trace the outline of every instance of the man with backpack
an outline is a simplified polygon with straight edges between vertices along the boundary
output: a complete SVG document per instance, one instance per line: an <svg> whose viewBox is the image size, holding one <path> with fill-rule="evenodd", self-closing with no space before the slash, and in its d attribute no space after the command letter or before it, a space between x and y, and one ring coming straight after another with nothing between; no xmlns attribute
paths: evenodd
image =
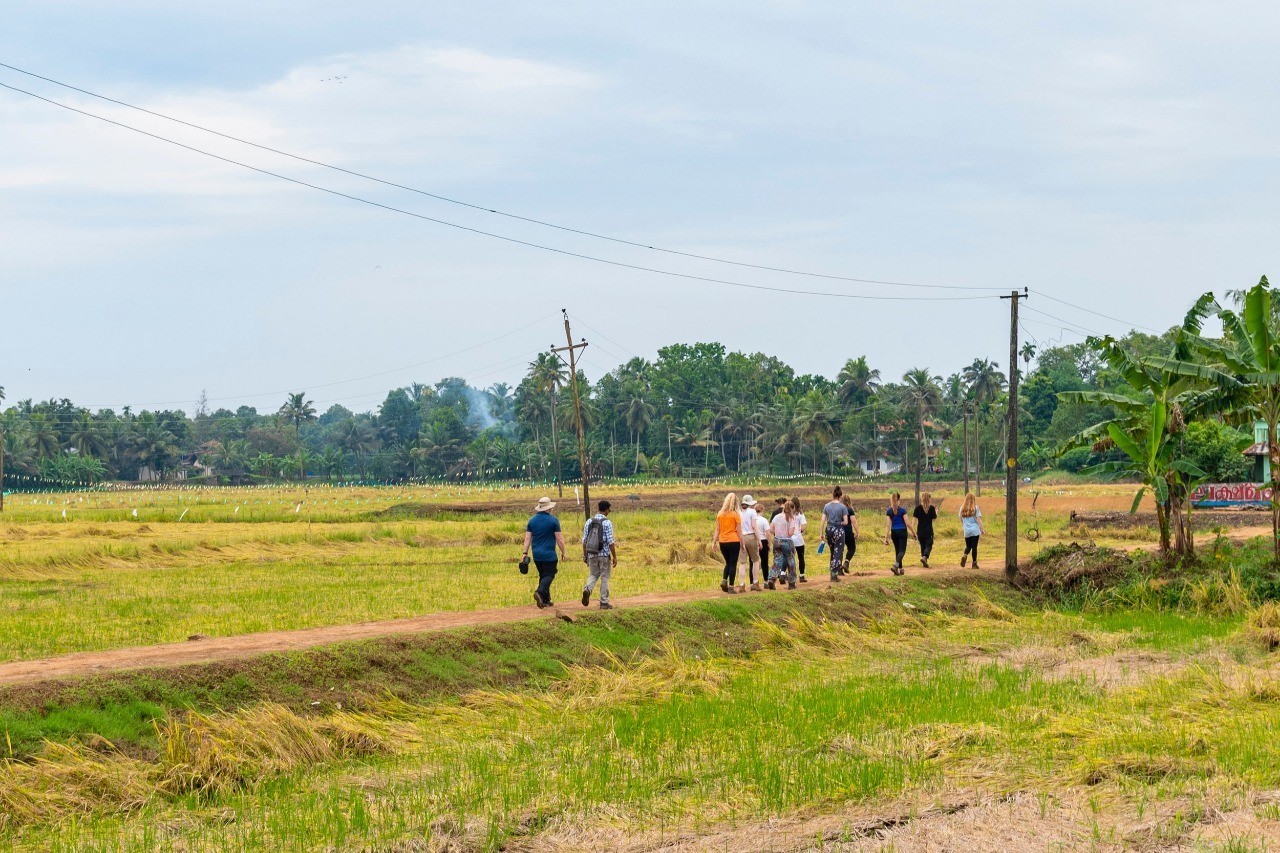
<svg viewBox="0 0 1280 853"><path fill-rule="evenodd" d="M610 501L602 500L598 504L598 512L586 522L582 537L584 560L588 567L588 578L582 593L581 601L583 606L589 605L591 595L598 581L600 586L600 610L613 609L609 601L609 585L611 569L617 565L617 551L612 522L608 518L611 507Z"/></svg>

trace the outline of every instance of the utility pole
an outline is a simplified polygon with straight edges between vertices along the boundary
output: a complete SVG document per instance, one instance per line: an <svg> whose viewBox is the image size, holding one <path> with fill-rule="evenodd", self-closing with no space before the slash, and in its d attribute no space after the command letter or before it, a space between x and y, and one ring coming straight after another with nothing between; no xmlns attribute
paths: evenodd
<svg viewBox="0 0 1280 853"><path fill-rule="evenodd" d="M4 466L5 444L5 431L0 427L0 512L4 511Z"/></svg>
<svg viewBox="0 0 1280 853"><path fill-rule="evenodd" d="M1025 286L1022 294L1015 290L1007 297L1011 304L1010 354L1009 367L1009 400L1007 408L1008 426L1007 430L1006 473L1005 569L1007 577L1011 578L1017 573L1018 565L1017 549L1018 535L1018 467L1017 463L1018 443L1018 317L1019 299L1029 298L1029 291Z"/></svg>
<svg viewBox="0 0 1280 853"><path fill-rule="evenodd" d="M589 472L580 394L577 378L576 363L576 350L587 348L588 344L584 338L577 344L573 343L567 309L562 309L566 338L566 347L552 347L551 351L557 354L567 351L568 355L576 418L580 468L582 475L582 493L584 514L588 520L592 517L589 492Z"/></svg>
<svg viewBox="0 0 1280 853"><path fill-rule="evenodd" d="M963 449L964 489L966 496L969 492L970 488L970 467L969 444L969 409L967 401L962 403L963 423Z"/></svg>

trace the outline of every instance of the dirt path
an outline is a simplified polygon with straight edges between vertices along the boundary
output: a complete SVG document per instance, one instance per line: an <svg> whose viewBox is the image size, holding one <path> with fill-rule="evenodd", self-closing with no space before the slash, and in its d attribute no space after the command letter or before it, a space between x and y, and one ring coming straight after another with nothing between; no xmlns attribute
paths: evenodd
<svg viewBox="0 0 1280 853"><path fill-rule="evenodd" d="M204 637L186 642L73 653L39 660L17 661L0 664L0 685L13 685L143 668L170 667L245 658L276 652L294 651L348 641L547 618L569 618L586 611L576 600L543 612L531 606L439 613L410 618L285 631L262 632L223 637ZM711 591L654 593L614 599L615 607L622 608L686 602L728 597L715 588ZM909 569L909 575L938 577L959 574L959 569ZM831 582L824 577L812 578L795 592L805 594L828 587ZM848 581L873 581L893 577L885 570L871 574L846 577ZM981 574L993 577L1003 574L1001 568L981 570ZM561 587L561 595L572 593L569 587Z"/></svg>

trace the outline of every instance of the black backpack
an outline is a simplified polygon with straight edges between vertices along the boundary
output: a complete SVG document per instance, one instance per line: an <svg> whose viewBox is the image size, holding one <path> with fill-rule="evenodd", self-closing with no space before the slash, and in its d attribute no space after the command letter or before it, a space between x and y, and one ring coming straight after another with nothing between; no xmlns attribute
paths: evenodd
<svg viewBox="0 0 1280 853"><path fill-rule="evenodd" d="M592 518L588 526L587 532L584 541L584 548L589 555L598 555L602 553L604 549L604 518Z"/></svg>

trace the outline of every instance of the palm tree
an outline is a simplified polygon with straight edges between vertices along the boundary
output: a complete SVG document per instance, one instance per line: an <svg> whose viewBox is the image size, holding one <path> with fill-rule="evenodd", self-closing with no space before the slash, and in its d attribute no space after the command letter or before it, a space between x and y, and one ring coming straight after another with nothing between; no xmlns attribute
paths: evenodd
<svg viewBox="0 0 1280 853"><path fill-rule="evenodd" d="M103 450L103 443L100 433L89 412L85 411L79 411L72 423L69 438L69 444L83 457L97 456Z"/></svg>
<svg viewBox="0 0 1280 853"><path fill-rule="evenodd" d="M60 449L60 444L58 434L45 414L38 413L30 416L29 422L31 442L34 451L38 458L42 460L56 456Z"/></svg>
<svg viewBox="0 0 1280 853"><path fill-rule="evenodd" d="M813 459L813 474L818 474L819 443L829 443L837 432L838 420L830 410L825 397L820 391L814 390L809 392L800 400L792 423L797 437L804 442L812 441L814 450Z"/></svg>
<svg viewBox="0 0 1280 853"><path fill-rule="evenodd" d="M880 371L869 367L866 356L860 356L855 359L848 359L836 377L837 386L837 400L846 405L865 405L880 387Z"/></svg>
<svg viewBox="0 0 1280 853"><path fill-rule="evenodd" d="M1000 372L998 363L985 359L979 358L963 370L962 374L967 385L969 398L974 403L975 448L976 492L981 496L981 441L982 429L991 403L1005 388L1006 380Z"/></svg>
<svg viewBox="0 0 1280 853"><path fill-rule="evenodd" d="M552 446L556 469L556 481L561 494L563 494L561 479L560 455L556 409L556 397L558 389L564 386L568 378L564 364L555 353L545 352L539 354L531 364L528 376L535 391L547 394L550 402L550 418L552 429Z"/></svg>
<svg viewBox="0 0 1280 853"><path fill-rule="evenodd" d="M619 404L619 412L626 427L633 435L635 452L635 466L634 473L638 474L640 467L640 437L652 422L657 409L641 396L635 395Z"/></svg>
<svg viewBox="0 0 1280 853"><path fill-rule="evenodd" d="M334 476L341 478L345 470L346 454L338 447L331 445L326 447L317 461L319 466L331 482Z"/></svg>
<svg viewBox="0 0 1280 853"><path fill-rule="evenodd" d="M298 460L296 468L299 472L300 479L305 479L306 475L305 466L303 462L303 448L301 443L300 432L302 424L316 420L317 414L312 401L305 400L305 392L290 393L287 399L280 409L278 414L294 425L298 444Z"/></svg>
<svg viewBox="0 0 1280 853"><path fill-rule="evenodd" d="M920 500L922 470L927 461L926 420L942 406L941 377L932 376L927 369L915 368L908 371L903 377L905 400L913 411L918 429L919 455L916 468L915 485L915 500L918 505Z"/></svg>

